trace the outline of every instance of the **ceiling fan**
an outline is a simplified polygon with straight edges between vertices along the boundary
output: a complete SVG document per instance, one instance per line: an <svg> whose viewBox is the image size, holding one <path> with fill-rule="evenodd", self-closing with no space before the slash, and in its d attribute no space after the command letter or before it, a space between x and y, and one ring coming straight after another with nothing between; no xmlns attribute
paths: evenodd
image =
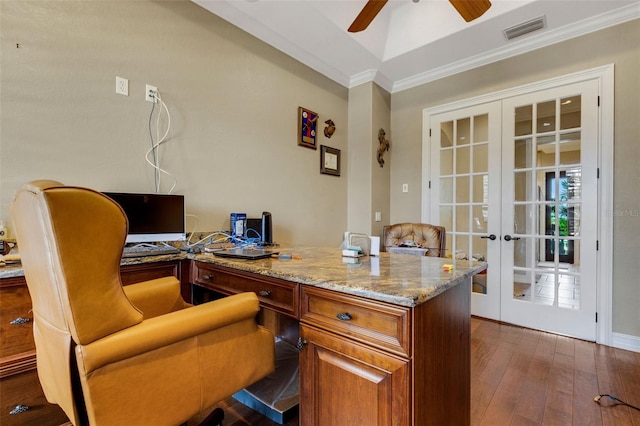
<svg viewBox="0 0 640 426"><path fill-rule="evenodd" d="M463 18L467 23L483 15L491 6L490 0L448 0ZM369 0L349 28L348 32L358 32L362 31L368 27L375 17L389 0Z"/></svg>

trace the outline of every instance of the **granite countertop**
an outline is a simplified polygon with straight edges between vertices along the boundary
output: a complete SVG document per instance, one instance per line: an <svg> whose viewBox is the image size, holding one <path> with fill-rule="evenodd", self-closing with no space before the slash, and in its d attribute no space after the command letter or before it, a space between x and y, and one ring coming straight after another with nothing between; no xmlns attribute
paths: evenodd
<svg viewBox="0 0 640 426"><path fill-rule="evenodd" d="M148 263L150 263L187 259L188 255L185 253L175 254L155 256L124 258L121 261L121 266L132 265L138 265ZM0 267L0 279L5 278L20 277L24 276L24 271L20 262L16 263L8 263L4 266Z"/></svg>
<svg viewBox="0 0 640 426"><path fill-rule="evenodd" d="M279 248L275 251L301 257L298 259L284 260L278 259L240 260L218 257L211 254L181 254L122 259L121 266L185 259L190 259L298 283L332 290L407 307L416 306L434 297L487 267L487 263L425 256L419 256L382 252L379 257L367 256L356 259L342 257L342 250L338 248ZM0 278L25 276L21 264L8 264L0 269ZM450 271L443 271L444 264L451 264L455 267Z"/></svg>
<svg viewBox="0 0 640 426"><path fill-rule="evenodd" d="M434 297L487 267L487 263L462 260L457 260L435 257L419 256L382 252L379 257L367 256L357 259L357 263L347 263L347 258L342 258L342 250L337 248L276 248L279 252L301 257L301 259L282 260L278 259L246 260L239 260L217 257L211 254L201 254L190 256L194 260L245 271L307 285L324 288L402 306L411 307L418 305ZM444 272L443 264L454 264L452 271Z"/></svg>
<svg viewBox="0 0 640 426"><path fill-rule="evenodd" d="M9 263L4 266L0 267L0 278L6 278L19 277L24 276L24 272L20 263Z"/></svg>

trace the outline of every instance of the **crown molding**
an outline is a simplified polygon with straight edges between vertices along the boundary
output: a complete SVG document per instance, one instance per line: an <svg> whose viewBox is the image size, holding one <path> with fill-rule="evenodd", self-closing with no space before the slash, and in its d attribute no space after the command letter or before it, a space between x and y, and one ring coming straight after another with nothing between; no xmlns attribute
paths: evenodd
<svg viewBox="0 0 640 426"><path fill-rule="evenodd" d="M391 91L393 93L408 89L465 71L526 53L544 47L610 27L640 18L640 8L637 3L626 7L572 24L559 29L551 30L541 34L528 36L512 45L495 49L440 67L394 82Z"/></svg>

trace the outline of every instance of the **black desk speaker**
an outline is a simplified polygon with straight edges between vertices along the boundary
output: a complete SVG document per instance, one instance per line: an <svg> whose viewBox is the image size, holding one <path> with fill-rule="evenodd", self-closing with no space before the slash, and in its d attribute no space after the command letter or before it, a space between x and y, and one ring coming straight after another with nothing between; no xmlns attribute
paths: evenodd
<svg viewBox="0 0 640 426"><path fill-rule="evenodd" d="M272 223L272 217L270 212L263 212L262 215L262 231L261 229L262 242L265 244L273 244Z"/></svg>

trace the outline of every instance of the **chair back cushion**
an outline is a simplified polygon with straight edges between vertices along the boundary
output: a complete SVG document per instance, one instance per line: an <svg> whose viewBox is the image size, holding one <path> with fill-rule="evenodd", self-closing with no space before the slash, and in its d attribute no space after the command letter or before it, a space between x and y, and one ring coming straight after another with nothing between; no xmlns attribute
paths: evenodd
<svg viewBox="0 0 640 426"><path fill-rule="evenodd" d="M143 321L142 313L131 304L123 291L120 279L120 262L127 231L127 219L120 206L101 193L86 188L66 187L58 182L41 180L25 184L17 193L10 208L25 276L31 297L34 319L34 338L36 347L39 378L48 399L60 405L69 416L73 399L71 386L72 376L71 368L76 368L72 357L74 344L85 344Z"/></svg>
<svg viewBox="0 0 640 426"><path fill-rule="evenodd" d="M383 228L383 247L396 247L403 246L429 249L425 255L436 257L444 257L445 253L445 237L446 233L444 227L427 224L417 223L399 223L401 224L388 225Z"/></svg>
<svg viewBox="0 0 640 426"><path fill-rule="evenodd" d="M34 312L41 319L50 323L60 329L68 329L76 344L86 344L142 321L142 313L131 304L123 291L120 276L120 262L127 231L127 219L119 205L101 193L86 188L68 187L49 181L38 181L25 185L17 194L12 209L18 244L27 281L33 301Z"/></svg>

